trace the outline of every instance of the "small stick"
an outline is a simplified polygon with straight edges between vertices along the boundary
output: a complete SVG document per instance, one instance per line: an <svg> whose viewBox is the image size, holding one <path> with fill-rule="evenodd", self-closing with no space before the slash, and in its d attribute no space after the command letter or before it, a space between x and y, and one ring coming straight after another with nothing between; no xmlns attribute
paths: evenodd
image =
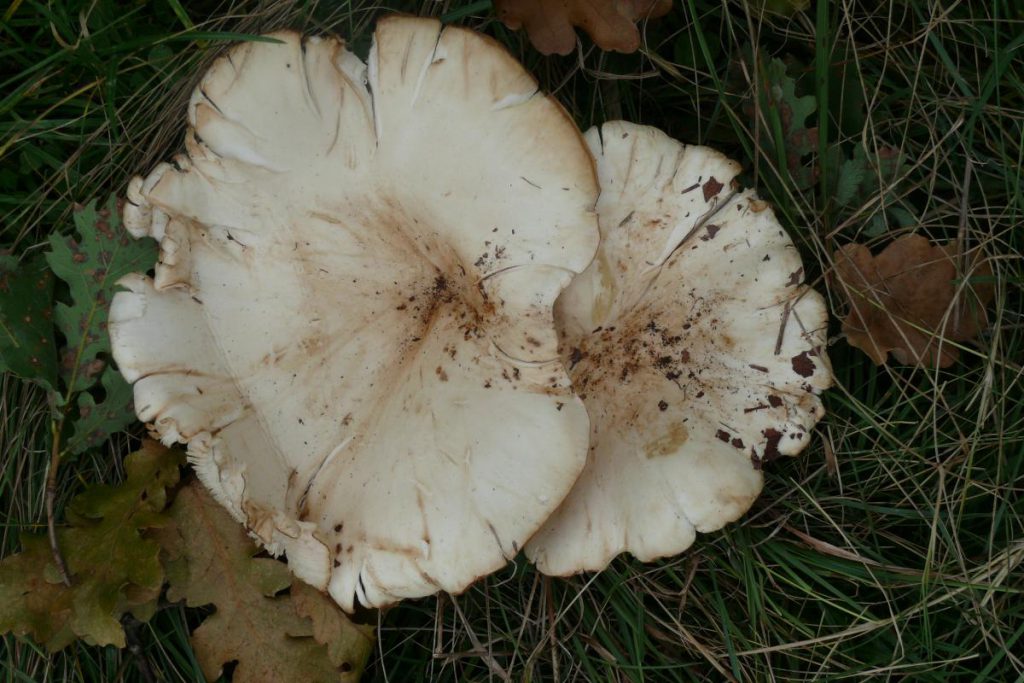
<svg viewBox="0 0 1024 683"><path fill-rule="evenodd" d="M63 582L69 588L72 584L68 571L60 550L56 534L55 517L55 503L57 483L57 475L60 459L59 439L60 429L59 422L53 429L52 446L46 484L45 497L48 536L52 555Z"/></svg>
<svg viewBox="0 0 1024 683"><path fill-rule="evenodd" d="M556 620L550 576L543 576L543 584L545 599L549 620L549 640L551 649L553 680L560 680L559 664L556 633L555 628L557 620Z"/></svg>
<svg viewBox="0 0 1024 683"><path fill-rule="evenodd" d="M781 349L783 344L785 330L787 326L791 310L791 305L790 301L787 301L784 307L783 313L781 318L779 332L777 337L774 355L777 356L781 353Z"/></svg>

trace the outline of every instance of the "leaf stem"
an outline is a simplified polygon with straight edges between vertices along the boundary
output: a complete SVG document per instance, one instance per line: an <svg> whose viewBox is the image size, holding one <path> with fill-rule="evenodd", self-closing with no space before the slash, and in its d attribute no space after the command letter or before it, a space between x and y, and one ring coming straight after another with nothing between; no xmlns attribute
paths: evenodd
<svg viewBox="0 0 1024 683"><path fill-rule="evenodd" d="M45 494L45 500L48 536L52 555L63 582L69 588L72 584L68 571L60 550L56 533L55 518L55 503L57 483L57 475L60 459L60 429L62 421L53 423L52 432L52 445Z"/></svg>

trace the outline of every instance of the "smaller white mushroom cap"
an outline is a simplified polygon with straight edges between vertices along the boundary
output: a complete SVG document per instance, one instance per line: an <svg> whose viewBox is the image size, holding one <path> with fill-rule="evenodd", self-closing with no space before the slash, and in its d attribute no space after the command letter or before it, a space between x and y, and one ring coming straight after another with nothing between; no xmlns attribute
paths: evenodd
<svg viewBox="0 0 1024 683"><path fill-rule="evenodd" d="M275 33L278 42L237 45L209 69L190 99L186 154L129 183L124 219L129 231L161 240L155 277L128 276L112 304L110 329L115 359L134 388L137 413L166 442L184 441L201 481L272 553L284 552L295 575L327 591L342 607L377 606L442 590L456 592L509 561L565 496L585 462L589 425L558 356L552 306L560 291L589 263L597 246L596 179L592 160L574 123L505 50L484 36L427 19L391 18L379 22L367 66L335 39Z"/></svg>
<svg viewBox="0 0 1024 683"><path fill-rule="evenodd" d="M767 205L752 192L732 189L739 165L709 148L683 145L653 128L613 121L585 134L596 160L601 188L598 210L602 242L593 264L569 286L555 305L562 357L591 417L591 444L587 466L567 499L527 546L526 552L544 573L558 575L603 568L615 556L626 551L645 561L682 552L694 542L696 532L712 532L743 515L762 489L761 464L780 455L795 455L807 445L812 428L824 413L818 394L832 383L825 351L827 314L822 297L805 285L799 254Z"/></svg>

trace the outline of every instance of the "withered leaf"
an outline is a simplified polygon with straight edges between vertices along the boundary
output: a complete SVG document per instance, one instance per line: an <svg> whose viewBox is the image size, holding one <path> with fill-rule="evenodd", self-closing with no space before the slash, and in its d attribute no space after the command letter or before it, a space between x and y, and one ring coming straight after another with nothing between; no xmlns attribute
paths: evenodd
<svg viewBox="0 0 1024 683"><path fill-rule="evenodd" d="M317 642L327 646L329 658L339 671L350 673L351 680L358 680L374 643L373 627L354 624L338 607L336 603L319 590L299 581L294 581L291 590L291 597L298 615L311 619L313 627L313 635Z"/></svg>
<svg viewBox="0 0 1024 683"><path fill-rule="evenodd" d="M332 618L291 576L285 564L275 559L254 557L259 550L242 528L197 482L180 490L170 511L174 523L159 534L167 554L168 600L185 600L190 607L212 605L217 609L192 633L192 643L205 678L216 681L227 663L238 662L233 674L234 683L268 683L280 681L356 681L373 646L369 632L353 624L335 606ZM290 588L299 599L283 592Z"/></svg>
<svg viewBox="0 0 1024 683"><path fill-rule="evenodd" d="M68 507L69 526L58 530L58 541L72 580L70 588L59 579L46 537L23 536L23 551L0 561L0 631L30 636L53 652L66 646L77 637L91 644L125 647L125 637L119 618L128 611L144 621L149 616L159 595L164 576L157 543L143 537L143 530L156 528L165 523L166 490L178 481L178 467L183 461L181 454L151 442L126 459L127 480L119 486L94 485L75 498Z"/></svg>
<svg viewBox="0 0 1024 683"><path fill-rule="evenodd" d="M635 24L638 20L663 16L671 10L672 0L494 0L497 17L507 26L514 30L525 27L530 40L540 53L568 55L576 46L575 26L583 29L598 47L607 50L628 53L634 52L640 47L640 34Z"/></svg>
<svg viewBox="0 0 1024 683"><path fill-rule="evenodd" d="M61 650L75 640L76 636L68 623L71 615L73 592L57 579L53 583L47 575L46 568L54 560L46 536L23 535L21 539L22 551L4 558L0 563L0 632L23 636L29 636L52 653Z"/></svg>
<svg viewBox="0 0 1024 683"><path fill-rule="evenodd" d="M957 266L957 251L952 243L940 246L919 235L908 235L893 242L875 257L865 245L854 243L845 245L834 253L836 279L850 304L850 311L843 323L843 330L850 344L866 352L876 364L884 363L889 352L900 364L914 364L926 367L947 367L957 360L959 353L954 343L972 341L986 323L985 308L994 295L994 285L986 281L960 286L961 278L983 279L992 275L988 263L975 261L959 272Z"/></svg>

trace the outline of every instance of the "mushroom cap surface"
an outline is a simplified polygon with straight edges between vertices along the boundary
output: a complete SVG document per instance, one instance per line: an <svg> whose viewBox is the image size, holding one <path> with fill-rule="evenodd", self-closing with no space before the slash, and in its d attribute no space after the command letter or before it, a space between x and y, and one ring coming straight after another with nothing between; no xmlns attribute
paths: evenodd
<svg viewBox="0 0 1024 683"><path fill-rule="evenodd" d="M681 144L656 129L614 121L585 134L597 163L601 192L597 207L602 240L594 263L569 286L556 303L556 321L562 341L561 355L591 418L591 445L587 465L569 496L526 547L527 554L545 574L561 575L604 568L616 555L628 551L644 562L678 553L692 545L696 532L711 532L738 518L750 507L762 488L761 464L780 455L795 455L807 445L812 427L824 414L818 393L832 384L825 352L827 313L822 297L804 284L800 256L769 208L751 192L731 189L740 166L712 149Z"/></svg>
<svg viewBox="0 0 1024 683"><path fill-rule="evenodd" d="M188 107L187 153L130 182L124 221L133 234L157 237L162 252L153 277L129 275L112 303L110 330L116 362L134 388L137 414L167 443L183 441L199 477L217 498L271 553L285 553L296 576L326 591L346 610L444 591L456 592L509 561L565 496L585 463L589 421L558 357L552 307L558 294L591 260L597 245L595 170L585 143L572 121L503 48L483 36L431 20L401 17L380 21L366 66L336 38L306 38L288 32L236 46L214 63L195 90Z"/></svg>

